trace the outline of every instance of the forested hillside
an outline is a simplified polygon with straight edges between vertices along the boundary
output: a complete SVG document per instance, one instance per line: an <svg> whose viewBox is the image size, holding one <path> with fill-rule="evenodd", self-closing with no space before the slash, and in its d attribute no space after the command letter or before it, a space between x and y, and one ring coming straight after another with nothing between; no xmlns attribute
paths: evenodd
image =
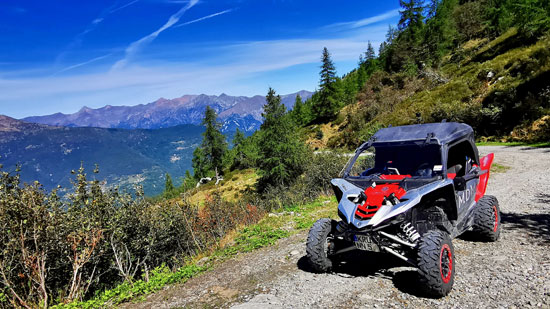
<svg viewBox="0 0 550 309"><path fill-rule="evenodd" d="M465 122L474 127L477 136L492 140L520 141L525 142L548 141L550 137L550 41L548 33L550 25L550 5L544 1L467 1L449 0L427 1L401 1L401 18L396 29L389 25L385 43L380 44L378 56L369 41L365 54L360 56L358 68L340 78L336 77L335 70L325 50L323 54L320 91L293 112L302 124L320 124L330 122L329 126L310 127L310 142L319 147L354 148L382 126L434 122L443 120Z"/></svg>
<svg viewBox="0 0 550 309"><path fill-rule="evenodd" d="M192 152L200 141L202 128L194 125L182 125L169 128L153 130L135 129L73 128L59 127L24 122L0 115L0 162L9 171L14 171L17 165L20 169L21 182L31 183L38 180L48 191L60 186L60 192L66 192L71 186L70 170L75 170L82 164L88 170L93 170L95 166L100 166L95 177L102 180L102 185L109 187L118 186L124 189L133 189L135 185L141 185L146 195L157 195L164 190L164 174L169 171L177 180L191 169Z"/></svg>

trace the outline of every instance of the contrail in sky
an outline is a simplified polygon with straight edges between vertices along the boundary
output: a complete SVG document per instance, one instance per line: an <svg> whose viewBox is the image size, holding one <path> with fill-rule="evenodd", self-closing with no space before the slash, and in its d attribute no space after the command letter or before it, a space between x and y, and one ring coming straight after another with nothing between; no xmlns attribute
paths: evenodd
<svg viewBox="0 0 550 309"><path fill-rule="evenodd" d="M83 31L76 35L66 48L57 56L55 62L56 66L58 66L69 52L73 49L81 45L85 35L90 32L94 31L100 23L102 23L107 16L115 12L134 4L140 0L134 0L117 8L112 9L117 5L119 1L115 1L115 3L105 9L100 13L98 17L93 20Z"/></svg>
<svg viewBox="0 0 550 309"><path fill-rule="evenodd" d="M90 60L73 65L72 65L61 70L55 73L54 75L57 74L70 70L83 66L108 57L112 55L112 53L109 53L109 54L94 58Z"/></svg>
<svg viewBox="0 0 550 309"><path fill-rule="evenodd" d="M151 43L161 33L165 30L168 29L178 22L185 12L191 8L198 3L198 0L190 0L187 5L183 7L177 12L171 16L165 24L157 30L146 36L132 43L126 48L125 53L125 57L117 62L112 66L111 71L120 69L124 67L132 57L147 45Z"/></svg>
<svg viewBox="0 0 550 309"><path fill-rule="evenodd" d="M194 20L179 24L173 27L176 28L180 27L194 23L211 18L217 16L231 12L234 9L229 9L220 12L208 15Z"/></svg>

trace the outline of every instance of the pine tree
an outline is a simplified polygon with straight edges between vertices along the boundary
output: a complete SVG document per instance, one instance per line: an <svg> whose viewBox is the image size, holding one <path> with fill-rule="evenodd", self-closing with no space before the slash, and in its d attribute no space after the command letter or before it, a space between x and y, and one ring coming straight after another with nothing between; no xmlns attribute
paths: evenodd
<svg viewBox="0 0 550 309"><path fill-rule="evenodd" d="M429 18L426 24L423 44L428 52L428 56L432 61L433 63L437 63L441 58L444 55L453 48L455 43L460 36L457 30L456 18L455 17L460 15L460 10L456 11L459 4L459 0L448 0L444 1L438 0L431 0L429 7L428 14ZM475 31L474 27L462 27L463 33ZM469 23L475 23L475 18L466 18Z"/></svg>
<svg viewBox="0 0 550 309"><path fill-rule="evenodd" d="M423 0L400 0L400 6L404 9L400 12L401 16L398 25L398 29L403 32L406 32L406 39L410 39L415 43L420 37L420 31L422 30L424 18L423 14L424 10Z"/></svg>
<svg viewBox="0 0 550 309"><path fill-rule="evenodd" d="M298 94L295 99L295 102L291 113L293 117L296 124L301 125L305 123L304 110L304 105L301 96Z"/></svg>
<svg viewBox="0 0 550 309"><path fill-rule="evenodd" d="M202 134L203 138L201 145L193 152L193 167L195 176L199 178L204 177L210 172L216 170L220 173L222 173L223 167L223 161L224 155L227 150L227 144L224 136L221 132L221 125L217 120L217 115L214 109L207 105L205 113L202 123L205 127L205 132Z"/></svg>
<svg viewBox="0 0 550 309"><path fill-rule="evenodd" d="M184 192L189 190L193 188L195 185L195 180L194 178L187 169L184 177L182 181L182 185L181 186Z"/></svg>
<svg viewBox="0 0 550 309"><path fill-rule="evenodd" d="M236 148L240 146L244 143L245 137L244 133L238 128L237 127L232 142L233 144L233 148Z"/></svg>
<svg viewBox="0 0 550 309"><path fill-rule="evenodd" d="M365 58L367 62L374 60L376 58L376 54L374 49L370 41L368 41L368 45L367 50L365 53Z"/></svg>
<svg viewBox="0 0 550 309"><path fill-rule="evenodd" d="M202 148L199 146L193 151L192 166L194 171L194 175L196 179L199 179L207 176L207 174L210 169L210 167L204 155Z"/></svg>
<svg viewBox="0 0 550 309"><path fill-rule="evenodd" d="M232 143L233 143L231 169L239 169L244 167L245 157L244 149L245 137L244 133L237 128L234 135Z"/></svg>
<svg viewBox="0 0 550 309"><path fill-rule="evenodd" d="M303 171L303 166L305 161L306 147L299 139L297 132L297 128L282 102L280 96L276 94L274 90L270 88L266 97L266 103L262 116L264 120L259 131L260 135L258 145L260 157L259 162L259 166L260 178L258 182L258 188L260 192L271 186L283 186L288 185L294 181Z"/></svg>
<svg viewBox="0 0 550 309"><path fill-rule="evenodd" d="M436 15L438 8L442 2L442 0L430 0L428 5L427 6L427 11L426 18L429 19L433 18Z"/></svg>
<svg viewBox="0 0 550 309"><path fill-rule="evenodd" d="M364 60L363 54L361 54L359 55L358 66L359 66L363 65L365 62L365 58Z"/></svg>
<svg viewBox="0 0 550 309"><path fill-rule="evenodd" d="M175 192L175 188L173 184L171 176L167 173L165 175L165 185L164 196L169 197L167 198L173 197L173 196Z"/></svg>
<svg viewBox="0 0 550 309"><path fill-rule="evenodd" d="M337 82L336 71L329 52L326 46L323 51L321 60L322 62L320 74L320 87L318 99L313 102L312 108L313 116L317 121L324 122L331 120L337 113L339 106L337 90L334 84Z"/></svg>
<svg viewBox="0 0 550 309"><path fill-rule="evenodd" d="M394 40L398 37L399 32L391 25L389 25L388 28L388 30L386 34L386 42L384 43L391 44L392 44Z"/></svg>
<svg viewBox="0 0 550 309"><path fill-rule="evenodd" d="M324 47L321 60L322 62L320 74L320 90L330 90L333 84L336 80L336 72L335 67L331 58L331 56L327 48Z"/></svg>

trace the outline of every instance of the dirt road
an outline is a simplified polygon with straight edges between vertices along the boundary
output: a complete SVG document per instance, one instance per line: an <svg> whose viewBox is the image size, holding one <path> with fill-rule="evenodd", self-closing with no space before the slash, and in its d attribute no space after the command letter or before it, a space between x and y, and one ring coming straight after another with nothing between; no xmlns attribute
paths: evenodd
<svg viewBox="0 0 550 309"><path fill-rule="evenodd" d="M516 147L480 147L481 154L495 153L495 163L509 168L492 174L487 193L499 198L502 214L502 232L500 240L495 243L474 242L463 239L454 239L456 271L454 288L450 295L441 299L430 299L419 297L415 279L416 271L390 255L355 253L349 257L348 262L329 274L314 274L309 268L305 258L305 242L307 231L280 241L276 246L241 255L182 285L172 286L149 297L142 303L126 304L131 307L152 308L197 307L270 308L338 307L345 308L361 307L374 308L428 308L439 306L446 308L490 308L537 307L550 308L550 149L535 149Z"/></svg>

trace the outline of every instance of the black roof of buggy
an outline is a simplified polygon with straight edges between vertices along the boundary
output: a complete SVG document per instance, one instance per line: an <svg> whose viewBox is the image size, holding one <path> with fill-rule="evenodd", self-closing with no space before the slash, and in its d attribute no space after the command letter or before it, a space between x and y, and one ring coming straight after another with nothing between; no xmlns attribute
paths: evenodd
<svg viewBox="0 0 550 309"><path fill-rule="evenodd" d="M444 122L440 123L434 123L410 125L384 128L375 133L371 139L371 145L375 146L380 144L401 142L411 141L426 140L431 142L435 141L441 145L448 144L462 138L473 140L473 129L468 125L462 123L448 122Z"/></svg>

